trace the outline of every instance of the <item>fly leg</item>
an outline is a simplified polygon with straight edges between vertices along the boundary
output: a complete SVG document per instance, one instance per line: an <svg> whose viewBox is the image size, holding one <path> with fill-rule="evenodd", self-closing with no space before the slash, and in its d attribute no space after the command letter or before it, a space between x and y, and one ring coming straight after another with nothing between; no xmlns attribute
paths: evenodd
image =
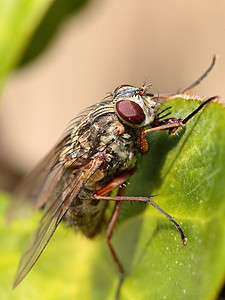
<svg viewBox="0 0 225 300"><path fill-rule="evenodd" d="M112 234L119 216L120 211L122 202L120 201L116 201L113 212L112 214L106 230L106 232L107 242L113 257L117 265L122 277L124 276L124 270L113 248L110 241ZM123 187L119 187L118 196L122 196L124 191L124 187L122 186Z"/></svg>
<svg viewBox="0 0 225 300"><path fill-rule="evenodd" d="M212 59L212 61L210 65L204 73L195 81L188 87L181 92L178 91L176 94L185 94L187 94L191 91L197 86L201 83L201 82L210 72L213 68L216 62L216 60L217 56L215 54ZM163 99L167 99L175 95L175 94L166 94L168 95L159 95L159 98Z"/></svg>
<svg viewBox="0 0 225 300"><path fill-rule="evenodd" d="M216 55L214 55L211 63L207 70L199 77L201 78L199 78L188 87L181 92L183 94L187 94L197 86L199 85L202 80L206 77L213 68L215 64L216 60Z"/></svg>
<svg viewBox="0 0 225 300"><path fill-rule="evenodd" d="M179 232L181 236L182 241L185 246L187 240L179 224L174 220L172 216L171 216L162 209L154 202L150 199L153 197L138 197L122 196L123 188L120 188L119 192L117 196L105 196L103 195L113 190L114 188L119 187L126 182L129 177L135 172L134 168L133 170L124 172L120 175L111 181L110 183L100 190L97 191L93 196L95 199L107 201L116 201L115 207L110 220L106 231L107 243L113 258L117 266L121 276L117 290L115 299L117 300L119 296L121 286L124 279L125 273L124 269L112 245L110 240L118 218L122 202L123 201L129 201L149 203L153 206L168 218L175 226Z"/></svg>
<svg viewBox="0 0 225 300"><path fill-rule="evenodd" d="M119 299L120 288L121 288L123 280L124 280L125 272L123 267L111 243L111 237L117 221L119 216L120 211L122 202L121 201L117 201L115 204L114 209L107 227L106 232L107 243L113 258L119 270L120 274L120 278L119 283L117 287L116 293L115 300ZM118 195L122 195L123 193L124 187L120 187L122 188L119 188Z"/></svg>
<svg viewBox="0 0 225 300"><path fill-rule="evenodd" d="M113 259L117 266L120 274L120 278L116 293L115 300L118 300L121 286L124 279L125 272L123 267L111 243L111 239L113 232L114 229L119 216L120 211L122 202L118 200L115 204L114 209L107 227L106 232L106 237L108 246ZM124 186L122 186L126 181L135 171L134 168L133 170L124 172L119 176L110 182L107 186L102 189L97 191L93 196L95 199L99 199L101 200L102 195L106 194L114 189L119 186L119 190L117 196L118 197L122 197L122 196L124 192Z"/></svg>
<svg viewBox="0 0 225 300"><path fill-rule="evenodd" d="M152 128L145 130L143 130L142 134L144 134L144 135L150 132L162 130L169 130L169 134L171 134L175 132L178 128L183 126L208 103L218 98L218 96L213 96L215 97L211 97L202 103L191 113L184 119L178 118L171 118L165 119L160 121L160 120L156 118L154 122L151 124Z"/></svg>

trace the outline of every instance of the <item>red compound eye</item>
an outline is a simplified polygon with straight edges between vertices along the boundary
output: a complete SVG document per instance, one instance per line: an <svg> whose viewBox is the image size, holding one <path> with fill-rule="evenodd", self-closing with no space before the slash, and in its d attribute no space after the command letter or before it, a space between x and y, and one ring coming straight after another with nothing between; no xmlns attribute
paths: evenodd
<svg viewBox="0 0 225 300"><path fill-rule="evenodd" d="M116 103L116 109L119 116L126 122L132 124L138 124L142 123L145 119L145 115L142 108L135 102L128 100L122 100Z"/></svg>

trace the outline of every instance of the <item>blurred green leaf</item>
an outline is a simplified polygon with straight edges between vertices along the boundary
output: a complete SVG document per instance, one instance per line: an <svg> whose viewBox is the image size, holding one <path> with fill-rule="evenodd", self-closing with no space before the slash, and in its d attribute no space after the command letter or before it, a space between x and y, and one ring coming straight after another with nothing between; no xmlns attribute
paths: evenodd
<svg viewBox="0 0 225 300"><path fill-rule="evenodd" d="M61 24L67 17L79 11L89 0L9 0L0 0L0 63L1 67L0 72L0 89L8 75L18 64L22 65L29 62L38 55L46 48Z"/></svg>
<svg viewBox="0 0 225 300"><path fill-rule="evenodd" d="M115 230L112 242L126 270L127 275L121 290L121 300L134 299L215 299L223 283L225 266L225 127L225 111L219 104L211 103L174 135L170 136L165 132L160 132L150 135L150 151L139 159L138 169L127 188L127 195L145 195L160 194L153 200L174 217L176 221L180 223L188 239L187 246L182 245L179 233L165 217L149 205L137 205L126 203L120 223ZM18 287L12 291L11 286L18 261L30 233L35 227L40 214L31 219L17 221L9 228L3 222L3 215L0 220L1 255L0 266L0 299L91 299L114 299L116 289L118 282L118 273L106 245L106 241L103 233L94 240L88 240L79 234L75 234L64 226L60 226L40 259L30 273ZM199 105L197 101L175 99L165 104L173 106L173 117L184 117ZM1 212L4 216L7 200L2 198L0 202Z"/></svg>
<svg viewBox="0 0 225 300"><path fill-rule="evenodd" d="M40 54L42 53L52 40L54 36L57 32L59 30L60 26L65 19L77 13L91 1L89 0L55 0L49 8L42 21L36 29L30 40L29 44L26 49L20 62L20 66L25 64L36 58Z"/></svg>
<svg viewBox="0 0 225 300"><path fill-rule="evenodd" d="M19 60L28 42L36 27L45 13L48 7L52 2L53 0L12 0L0 0L0 63L1 67L0 72L0 88L8 74L15 66Z"/></svg>

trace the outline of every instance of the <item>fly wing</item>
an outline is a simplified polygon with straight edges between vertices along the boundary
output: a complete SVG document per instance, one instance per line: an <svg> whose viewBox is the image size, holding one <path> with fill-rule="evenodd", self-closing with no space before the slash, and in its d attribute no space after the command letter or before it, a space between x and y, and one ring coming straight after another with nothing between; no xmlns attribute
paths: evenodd
<svg viewBox="0 0 225 300"><path fill-rule="evenodd" d="M9 222L16 217L29 215L34 212L39 208L44 205L48 198L48 192L50 192L49 184L54 186L54 182L57 181L57 177L60 176L61 166L59 163L59 157L61 153L68 143L69 135L67 135L38 165L31 173L26 176L19 185L14 192L12 201L10 205L7 218Z"/></svg>
<svg viewBox="0 0 225 300"><path fill-rule="evenodd" d="M15 288L27 274L33 266L45 248L56 229L58 225L69 208L71 203L77 196L81 189L87 181L99 168L102 163L102 158L98 157L91 161L83 167L74 175L71 168L64 172L63 177L57 183L54 188L54 191L50 195L47 202L44 210L44 214L41 220L38 228L33 234L21 259L14 283Z"/></svg>
<svg viewBox="0 0 225 300"><path fill-rule="evenodd" d="M44 159L31 173L26 176L15 191L8 213L8 222L17 217L24 217L29 215L45 204L48 200L52 190L53 190L58 178L61 178L62 162L66 163L73 160L75 156L77 160L77 164L76 168L80 167L88 161L94 153L97 146L98 148L99 138L104 130L108 123L108 118L96 132L95 126L92 126L100 115L114 112L111 102L112 98L108 97L105 100L87 108L86 110L75 118L64 133L64 137L58 144ZM89 137L91 137L91 142L90 144ZM79 147L82 143L82 149Z"/></svg>

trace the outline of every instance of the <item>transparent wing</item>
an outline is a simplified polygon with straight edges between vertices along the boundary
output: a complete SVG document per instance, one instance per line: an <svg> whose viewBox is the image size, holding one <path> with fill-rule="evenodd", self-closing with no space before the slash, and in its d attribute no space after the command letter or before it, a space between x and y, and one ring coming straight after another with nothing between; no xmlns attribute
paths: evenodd
<svg viewBox="0 0 225 300"><path fill-rule="evenodd" d="M28 176L26 176L15 191L8 213L8 222L17 217L23 217L28 216L46 203L57 179L61 177L62 164L67 164L74 160L74 167L78 168L85 164L95 153L95 151L99 145L100 138L105 131L109 121L107 117L100 127L92 126L100 116L114 111L111 102L111 98L107 97L104 101L98 103L88 108L71 122L64 135L61 141Z"/></svg>
<svg viewBox="0 0 225 300"><path fill-rule="evenodd" d="M69 139L69 135L67 135L38 165L31 173L26 176L19 185L14 192L11 204L10 205L7 218L9 222L16 217L26 216L34 212L39 208L47 201L50 190L49 185L53 183L53 186L56 179L57 181L57 175L59 175L61 167L58 163L60 154L67 144Z"/></svg>
<svg viewBox="0 0 225 300"><path fill-rule="evenodd" d="M44 214L41 220L38 228L33 234L21 259L15 279L14 284L15 288L27 274L33 266L43 251L56 229L58 225L69 208L71 203L76 197L83 186L87 181L98 169L102 163L102 158L96 158L83 167L74 175L70 167L64 174L62 178L55 184L54 191L50 194L44 210ZM65 183L69 181L69 183Z"/></svg>

